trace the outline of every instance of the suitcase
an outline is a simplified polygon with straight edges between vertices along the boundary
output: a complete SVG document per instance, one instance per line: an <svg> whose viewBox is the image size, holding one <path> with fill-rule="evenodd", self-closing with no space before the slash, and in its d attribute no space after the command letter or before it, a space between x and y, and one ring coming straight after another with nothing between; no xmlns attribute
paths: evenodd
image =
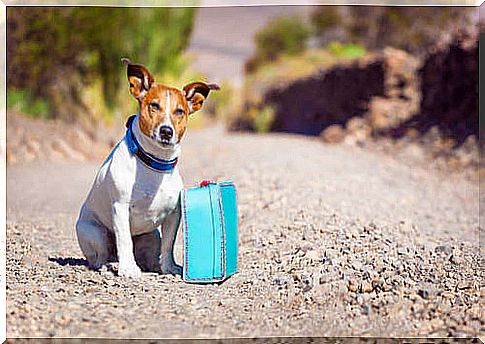
<svg viewBox="0 0 485 344"><path fill-rule="evenodd" d="M203 181L200 187L185 189L182 194L182 213L184 256L183 263L183 279L187 282L203 283L220 282L237 272L238 240L238 222L236 188L232 182L222 182L218 183Z"/></svg>

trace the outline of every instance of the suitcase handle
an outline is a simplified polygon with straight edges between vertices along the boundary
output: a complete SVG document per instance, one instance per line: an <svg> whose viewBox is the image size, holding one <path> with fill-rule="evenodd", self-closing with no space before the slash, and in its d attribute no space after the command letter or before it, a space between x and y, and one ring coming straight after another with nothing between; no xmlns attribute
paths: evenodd
<svg viewBox="0 0 485 344"><path fill-rule="evenodd" d="M200 187L205 187L209 185L210 184L217 184L216 182L209 180L202 180L199 184Z"/></svg>

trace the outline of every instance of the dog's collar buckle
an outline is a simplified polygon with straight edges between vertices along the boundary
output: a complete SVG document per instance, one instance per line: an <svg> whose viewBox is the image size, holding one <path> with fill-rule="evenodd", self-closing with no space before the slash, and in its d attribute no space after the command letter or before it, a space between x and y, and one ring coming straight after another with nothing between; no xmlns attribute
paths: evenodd
<svg viewBox="0 0 485 344"><path fill-rule="evenodd" d="M128 118L126 125L127 129L126 134L126 140L130 154L134 155L140 159L146 166L153 170L160 172L170 172L174 169L177 164L178 158L167 160L157 158L146 152L143 149L136 139L133 133L132 126L136 115L133 115Z"/></svg>

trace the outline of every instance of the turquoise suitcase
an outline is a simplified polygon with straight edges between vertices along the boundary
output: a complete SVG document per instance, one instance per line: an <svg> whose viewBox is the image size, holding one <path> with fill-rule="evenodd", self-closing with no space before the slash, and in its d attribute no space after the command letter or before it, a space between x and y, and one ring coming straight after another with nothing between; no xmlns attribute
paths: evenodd
<svg viewBox="0 0 485 344"><path fill-rule="evenodd" d="M200 187L184 190L182 194L182 212L184 252L183 267L183 279L187 282L203 283L220 282L237 272L238 248L238 220L236 190L235 185L231 182L222 182L218 183L203 181Z"/></svg>

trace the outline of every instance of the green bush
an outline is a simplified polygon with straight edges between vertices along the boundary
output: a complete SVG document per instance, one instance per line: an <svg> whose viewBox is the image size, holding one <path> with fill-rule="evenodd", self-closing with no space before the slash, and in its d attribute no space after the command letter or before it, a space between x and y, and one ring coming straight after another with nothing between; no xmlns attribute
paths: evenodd
<svg viewBox="0 0 485 344"><path fill-rule="evenodd" d="M49 103L45 100L33 97L31 93L27 90L23 89L9 89L7 92L7 109L14 109L27 115L34 117L49 118L51 113Z"/></svg>
<svg viewBox="0 0 485 344"><path fill-rule="evenodd" d="M127 95L127 87L122 88L120 81L126 82L126 69L120 62L121 57L128 57L135 62L145 64L155 73L161 72L165 75L180 73L187 67L181 53L189 41L193 22L194 8L120 8L98 7L8 7L7 12L7 60L7 84L9 88L26 89L35 97L47 100L52 106L53 116L68 119L79 116L85 116L89 109L83 102L83 93L91 83L101 81L101 98L112 112L118 105L120 91Z"/></svg>
<svg viewBox="0 0 485 344"><path fill-rule="evenodd" d="M258 110L258 112L255 117L253 122L255 131L259 133L266 133L270 131L271 130L271 126L273 122L275 117L275 113L274 109L270 106L266 106L260 110Z"/></svg>
<svg viewBox="0 0 485 344"><path fill-rule="evenodd" d="M309 26L299 17L294 16L290 17L280 17L272 21L256 33L255 39L256 47L255 55L246 63L246 71L253 71L263 64L269 62L276 60L280 55L294 55L303 52L306 47L306 43L311 33Z"/></svg>

